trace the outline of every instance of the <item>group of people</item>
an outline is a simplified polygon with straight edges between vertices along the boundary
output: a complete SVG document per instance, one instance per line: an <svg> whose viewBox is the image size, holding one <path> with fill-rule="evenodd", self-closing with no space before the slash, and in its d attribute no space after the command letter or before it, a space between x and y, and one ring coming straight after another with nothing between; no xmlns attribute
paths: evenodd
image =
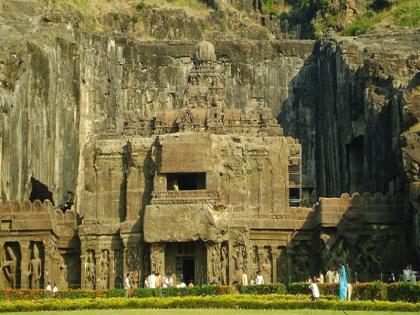
<svg viewBox="0 0 420 315"><path fill-rule="evenodd" d="M341 264L337 271L328 270L325 277L325 282L324 277L322 271L317 278L317 276L312 277L308 279L310 292L311 292L311 297L313 301L317 301L320 296L320 292L317 283L339 283L339 290L338 294L340 300L344 301L345 300L350 301L352 294L352 287L350 277L350 273L346 268L345 264Z"/></svg>
<svg viewBox="0 0 420 315"><path fill-rule="evenodd" d="M57 294L55 293L59 292L59 290L56 284L57 283L54 283L53 287L49 281L45 290L48 292L52 293L53 294Z"/></svg>
<svg viewBox="0 0 420 315"><path fill-rule="evenodd" d="M181 279L180 283L176 285L174 283L174 279L171 271L166 272L168 273L164 277L159 273L155 273L153 270L150 275L146 277L144 284L145 288L156 289L161 289L174 287L179 288L193 288L195 283L191 279L188 285ZM130 278L130 274L126 274L124 281L124 287L127 292L127 297L133 296L133 287L132 282Z"/></svg>

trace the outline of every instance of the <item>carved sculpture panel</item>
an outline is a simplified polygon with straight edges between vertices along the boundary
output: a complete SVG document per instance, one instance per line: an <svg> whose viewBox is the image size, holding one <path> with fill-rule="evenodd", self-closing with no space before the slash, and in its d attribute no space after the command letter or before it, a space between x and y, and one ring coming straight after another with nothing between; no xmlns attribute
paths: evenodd
<svg viewBox="0 0 420 315"><path fill-rule="evenodd" d="M41 288L42 265L43 263L40 257L40 251L37 244L35 243L34 242L32 249L32 253L28 271L30 282L30 287L33 289L37 289Z"/></svg>
<svg viewBox="0 0 420 315"><path fill-rule="evenodd" d="M108 250L102 250L99 262L100 267L99 278L99 289L109 289L110 269L110 265L109 254Z"/></svg>
<svg viewBox="0 0 420 315"><path fill-rule="evenodd" d="M16 288L19 283L20 282L18 278L20 263L20 251L18 246L13 246L16 244L6 244L4 248L4 252L1 263L2 263L1 268L5 275L6 279L8 282L8 287L12 288Z"/></svg>
<svg viewBox="0 0 420 315"><path fill-rule="evenodd" d="M86 259L84 263L84 267L85 277L84 281L85 285L85 288L90 289L95 289L96 287L95 282L96 284L96 274L95 267L96 263L95 262L94 251L92 250L88 250L87 253Z"/></svg>

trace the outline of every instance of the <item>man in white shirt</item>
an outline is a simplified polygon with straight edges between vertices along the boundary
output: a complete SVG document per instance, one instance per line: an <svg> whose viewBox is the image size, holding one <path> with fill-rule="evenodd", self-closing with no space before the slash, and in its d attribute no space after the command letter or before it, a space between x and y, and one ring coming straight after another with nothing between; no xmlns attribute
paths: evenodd
<svg viewBox="0 0 420 315"><path fill-rule="evenodd" d="M129 298L130 296L131 287L131 283L130 278L128 273L127 273L124 280L124 288L126 291L126 297Z"/></svg>
<svg viewBox="0 0 420 315"><path fill-rule="evenodd" d="M313 279L310 285L309 284L309 288L311 291L311 295L312 301L318 301L318 300L320 296L319 289L316 283L316 279Z"/></svg>
<svg viewBox="0 0 420 315"><path fill-rule="evenodd" d="M148 282L149 288L154 289L156 288L156 276L154 271L153 270L151 274L150 274L148 278Z"/></svg>
<svg viewBox="0 0 420 315"><path fill-rule="evenodd" d="M48 292L52 292L53 290L51 285L49 281L48 284L46 288L47 293Z"/></svg>
<svg viewBox="0 0 420 315"><path fill-rule="evenodd" d="M59 290L55 283L54 282L54 286L52 290L53 294L56 294Z"/></svg>
<svg viewBox="0 0 420 315"><path fill-rule="evenodd" d="M262 276L260 271L257 271L256 284L257 285L264 285L264 280L263 276Z"/></svg>

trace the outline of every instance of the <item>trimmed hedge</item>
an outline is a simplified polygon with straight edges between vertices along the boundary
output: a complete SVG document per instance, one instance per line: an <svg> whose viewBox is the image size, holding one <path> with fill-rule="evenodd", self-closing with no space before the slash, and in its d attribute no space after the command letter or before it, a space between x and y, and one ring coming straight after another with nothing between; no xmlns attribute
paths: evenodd
<svg viewBox="0 0 420 315"><path fill-rule="evenodd" d="M285 294L286 292L286 286L283 284L277 284L273 285L254 285L244 286L240 287L239 291L243 294L260 294L258 295L265 294L274 294L276 293L281 294Z"/></svg>
<svg viewBox="0 0 420 315"><path fill-rule="evenodd" d="M323 299L317 302L313 302L308 299L284 299L278 295L273 296L237 295L212 296L194 297L193 296L160 298L155 297L138 299L138 298L126 299L128 298L93 298L67 299L46 299L31 301L25 300L9 301L11 300L0 301L0 312L44 311L57 311L74 310L97 309L131 309L154 308L158 309L179 308L218 308L241 309L314 309L347 310L384 311L399 311L420 312L420 304L403 302L364 301L348 302L341 302Z"/></svg>
<svg viewBox="0 0 420 315"><path fill-rule="evenodd" d="M193 288L177 288L155 289L139 288L134 290L134 295L139 298L156 297L197 296L211 296L231 294L237 292L244 294L262 295L273 294L309 295L308 283L290 283L287 287L283 284L266 285L238 286L219 286L207 285L197 286ZM420 282L414 283L397 283L389 284L378 282L372 282L370 283L364 283L352 284L353 287L352 300L371 300L416 302L420 302ZM105 297L109 298L116 297L125 297L127 292L123 289L114 289L110 290L63 290L54 295L55 298L66 299L95 298ZM0 299L11 300L35 300L48 298L52 296L51 293L41 290L6 289L0 291ZM323 284L317 284L320 290L321 296L338 296L338 284Z"/></svg>
<svg viewBox="0 0 420 315"><path fill-rule="evenodd" d="M378 282L362 283L352 284L352 300L368 300L397 301L416 302L420 302L420 282L412 283L401 282L389 284L376 281ZM309 294L310 292L307 283L290 283L287 288L287 293L292 294ZM338 284L328 284L324 283L318 285L321 295L331 295L338 296Z"/></svg>

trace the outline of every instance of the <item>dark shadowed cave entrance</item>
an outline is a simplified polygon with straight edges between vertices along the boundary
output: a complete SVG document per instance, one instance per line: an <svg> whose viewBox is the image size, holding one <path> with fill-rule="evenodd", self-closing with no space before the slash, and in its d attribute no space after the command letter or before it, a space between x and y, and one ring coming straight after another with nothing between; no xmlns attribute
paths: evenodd
<svg viewBox="0 0 420 315"><path fill-rule="evenodd" d="M50 200L50 201L54 206L53 193L49 191L48 186L47 186L33 177L31 177L31 185L32 189L29 198L30 201L33 202L36 200L41 200L39 201L44 202L46 200Z"/></svg>

